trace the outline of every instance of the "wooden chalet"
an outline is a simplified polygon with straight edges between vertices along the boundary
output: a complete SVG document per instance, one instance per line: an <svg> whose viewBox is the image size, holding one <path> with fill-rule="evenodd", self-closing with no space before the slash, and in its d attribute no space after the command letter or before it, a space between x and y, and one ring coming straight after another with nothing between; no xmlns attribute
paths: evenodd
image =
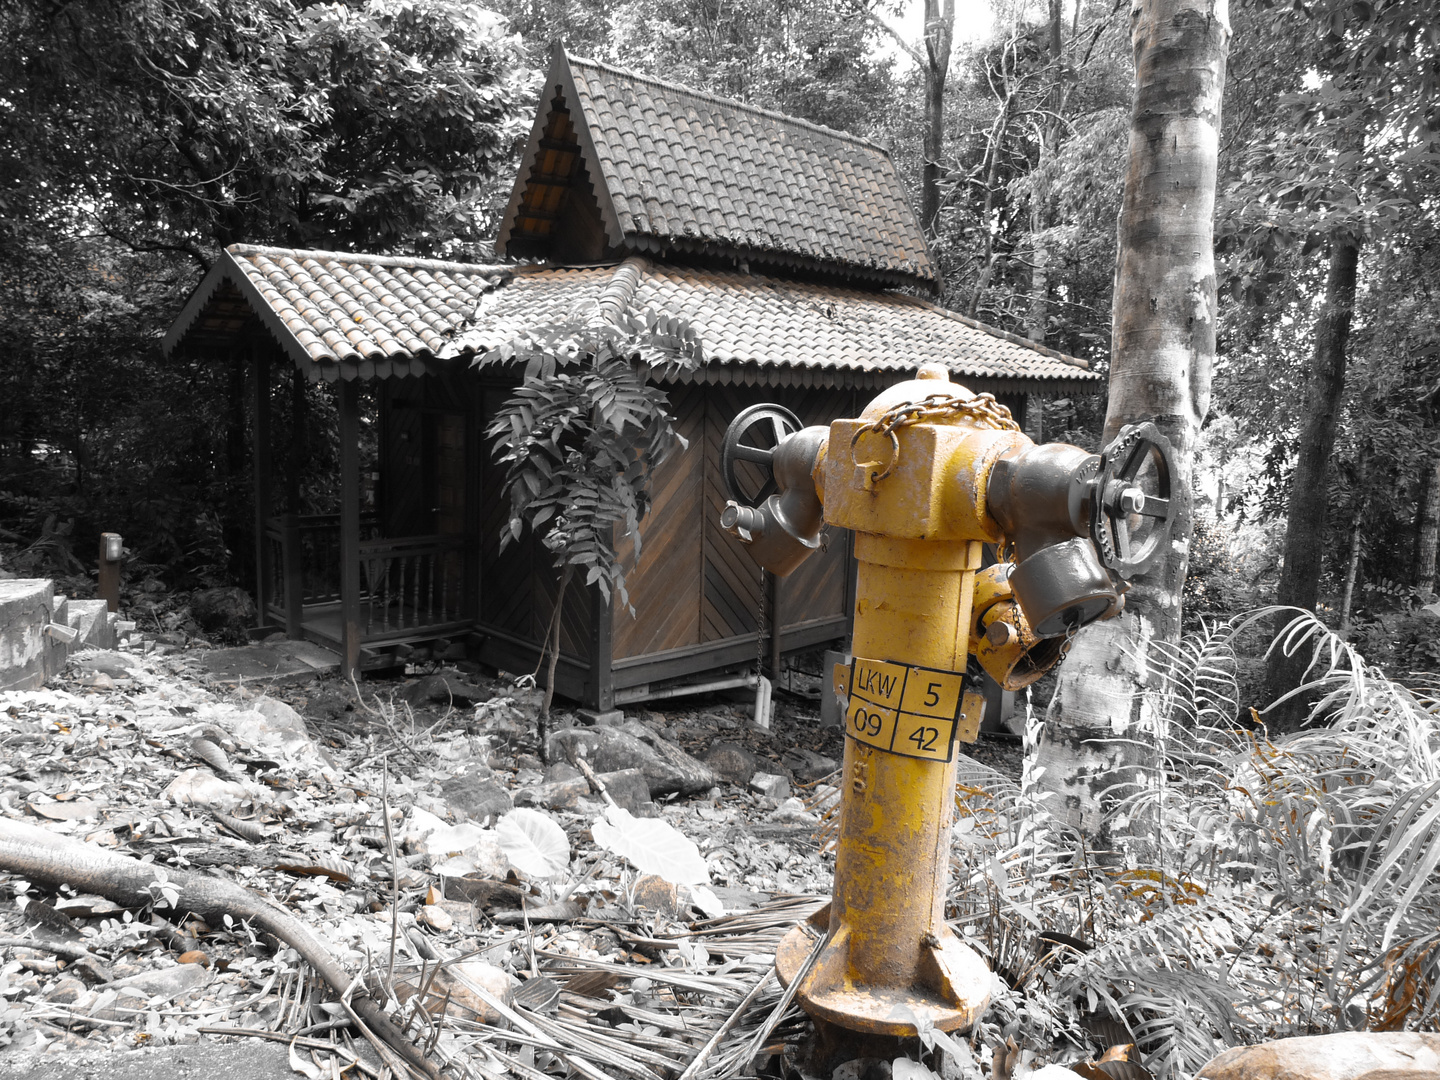
<svg viewBox="0 0 1440 1080"><path fill-rule="evenodd" d="M467 642L480 661L513 672L533 669L553 605L557 576L537 542L498 547L508 512L482 431L516 381L471 370L473 355L534 327L582 315L646 308L686 319L701 335L705 364L667 386L678 429L691 443L659 471L639 562L626 579L637 614L602 602L597 592L572 588L563 616L559 692L598 709L643 699L676 684L751 669L761 649L771 658L845 639L853 602L848 538L841 534L789 578L771 582L716 522L726 500L718 466L721 435L739 409L761 400L787 405L807 424L855 414L875 393L929 362L943 362L971 390L995 392L1020 418L1030 397L1095 392L1099 379L1084 362L974 322L913 294L933 290L937 272L887 150L853 136L557 52L496 243L494 264L232 246L197 287L164 340L164 348L246 360L252 377L257 599L263 623L337 648L351 670L382 663L397 644L447 639ZM302 513L295 470L305 468L274 434L305 424L303 380L332 382L339 418L338 513ZM278 382L286 369L293 384L288 410Z"/></svg>

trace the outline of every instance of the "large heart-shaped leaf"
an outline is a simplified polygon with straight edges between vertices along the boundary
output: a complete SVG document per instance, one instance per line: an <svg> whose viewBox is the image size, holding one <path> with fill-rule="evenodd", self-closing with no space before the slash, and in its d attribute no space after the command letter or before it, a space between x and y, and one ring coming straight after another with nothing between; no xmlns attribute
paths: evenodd
<svg viewBox="0 0 1440 1080"><path fill-rule="evenodd" d="M643 873L655 874L676 884L694 885L708 883L709 876L706 862L695 844L667 822L657 818L637 819L622 807L608 807L605 819L596 819L592 825L592 836L600 846L624 858Z"/></svg>
<svg viewBox="0 0 1440 1080"><path fill-rule="evenodd" d="M512 811L499 821L496 828L498 842L513 866L526 875L538 877L553 877L565 871L569 864L570 854L569 842L563 829L544 813L529 808L520 808Z"/></svg>

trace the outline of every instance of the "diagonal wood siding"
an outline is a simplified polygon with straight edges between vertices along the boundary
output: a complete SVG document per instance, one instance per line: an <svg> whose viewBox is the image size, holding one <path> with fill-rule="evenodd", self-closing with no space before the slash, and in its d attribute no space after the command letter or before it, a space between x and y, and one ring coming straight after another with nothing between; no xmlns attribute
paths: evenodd
<svg viewBox="0 0 1440 1080"><path fill-rule="evenodd" d="M616 658L638 656L700 643L702 552L698 534L702 517L705 392L698 386L671 388L669 396L676 429L690 444L687 450L674 452L652 479L652 508L641 526L641 558L635 564L633 539L622 537L618 549L627 571L626 582L635 616L617 602L614 613L612 655Z"/></svg>

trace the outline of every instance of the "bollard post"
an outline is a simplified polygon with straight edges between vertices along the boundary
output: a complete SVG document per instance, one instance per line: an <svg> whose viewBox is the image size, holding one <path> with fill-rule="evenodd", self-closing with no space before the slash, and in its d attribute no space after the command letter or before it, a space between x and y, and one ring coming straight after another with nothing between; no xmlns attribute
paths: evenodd
<svg viewBox="0 0 1440 1080"><path fill-rule="evenodd" d="M120 567L123 552L123 537L119 534L107 532L100 534L97 590L98 598L106 601L108 612L118 612L119 604Z"/></svg>

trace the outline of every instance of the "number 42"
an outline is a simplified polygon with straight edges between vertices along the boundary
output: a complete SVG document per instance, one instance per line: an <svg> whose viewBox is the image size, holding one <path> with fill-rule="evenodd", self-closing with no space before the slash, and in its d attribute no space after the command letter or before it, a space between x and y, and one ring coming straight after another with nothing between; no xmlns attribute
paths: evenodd
<svg viewBox="0 0 1440 1080"><path fill-rule="evenodd" d="M915 744L919 750L928 752L934 751L939 732L937 728L929 727L919 727L907 737Z"/></svg>

